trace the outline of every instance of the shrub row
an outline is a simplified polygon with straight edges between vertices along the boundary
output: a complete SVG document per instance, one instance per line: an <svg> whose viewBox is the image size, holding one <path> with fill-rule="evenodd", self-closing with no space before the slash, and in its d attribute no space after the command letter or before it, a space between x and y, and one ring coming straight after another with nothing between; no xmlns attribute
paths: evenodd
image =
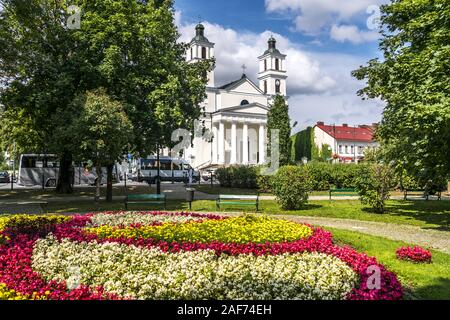
<svg viewBox="0 0 450 320"><path fill-rule="evenodd" d="M321 163L311 163L307 165L311 187L313 191L329 190L330 187L345 188L354 188L356 185L355 180L358 175L359 166L352 165ZM218 169L216 173L218 179L222 187L242 188L251 189L257 189L261 192L267 193L272 191L271 182L273 176L263 175L260 172L260 167L236 165L230 167Z"/></svg>

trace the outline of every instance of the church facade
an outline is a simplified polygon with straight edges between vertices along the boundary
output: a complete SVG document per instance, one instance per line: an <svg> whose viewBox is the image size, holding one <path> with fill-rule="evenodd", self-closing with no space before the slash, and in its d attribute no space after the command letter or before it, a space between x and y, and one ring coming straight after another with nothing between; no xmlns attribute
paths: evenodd
<svg viewBox="0 0 450 320"><path fill-rule="evenodd" d="M207 98L201 105L202 115L200 122L204 128L211 131L213 136L197 136L192 139L193 145L184 151L183 157L195 168L202 169L213 166L220 166L236 164L262 164L266 162L267 135L267 115L273 99L276 95L282 95L286 97L286 57L276 47L276 41L272 36L268 42L268 48L262 55L257 58L259 64L258 85L249 79L244 72L241 78L227 84L217 86L215 82L215 74L214 70L208 73L208 83L206 89ZM195 63L202 60L214 58L214 44L205 37L205 27L199 23L196 27L196 34L190 43L186 56L189 63Z"/></svg>

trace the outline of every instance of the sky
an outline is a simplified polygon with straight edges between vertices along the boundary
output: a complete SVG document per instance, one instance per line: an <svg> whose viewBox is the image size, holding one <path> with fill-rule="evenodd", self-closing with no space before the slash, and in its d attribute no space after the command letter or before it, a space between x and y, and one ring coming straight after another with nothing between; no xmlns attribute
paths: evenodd
<svg viewBox="0 0 450 320"><path fill-rule="evenodd" d="M205 26L205 36L215 44L216 66L215 74L217 86L241 78L243 63L247 66L246 75L257 83L258 58L267 48L267 41L272 34L277 40L277 46L283 54L287 55L287 79L290 113L291 119L298 122L295 132L322 121L329 124L339 124L346 123L350 125L370 124L380 121L384 103L377 100L363 100L356 93L366 84L353 78L350 73L373 58L382 58L378 46L379 35L376 20L379 13L379 7L388 0L196 0L175 0L176 20L181 36L180 41L189 42L195 34L195 26L200 20Z"/></svg>

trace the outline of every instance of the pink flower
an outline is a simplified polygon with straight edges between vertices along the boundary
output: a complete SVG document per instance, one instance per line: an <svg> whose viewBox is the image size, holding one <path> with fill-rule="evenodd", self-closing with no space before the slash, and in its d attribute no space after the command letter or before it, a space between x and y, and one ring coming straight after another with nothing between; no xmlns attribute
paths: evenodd
<svg viewBox="0 0 450 320"><path fill-rule="evenodd" d="M413 247L402 247L398 249L397 248L396 255L399 260L405 260L420 263L431 263L432 259L432 255L430 251L427 250L417 246Z"/></svg>

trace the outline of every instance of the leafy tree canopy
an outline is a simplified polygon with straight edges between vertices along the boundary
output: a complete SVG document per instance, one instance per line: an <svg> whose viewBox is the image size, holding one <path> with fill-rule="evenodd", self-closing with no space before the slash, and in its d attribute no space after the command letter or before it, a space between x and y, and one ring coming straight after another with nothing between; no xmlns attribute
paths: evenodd
<svg viewBox="0 0 450 320"><path fill-rule="evenodd" d="M382 7L382 23L383 29L380 47L384 59L372 59L368 64L353 72L356 78L367 81L367 86L358 93L365 98L380 98L387 103L383 113L383 119L377 135L384 148L384 157L390 161L394 161L398 168L405 168L414 175L431 177L448 176L450 171L450 7L448 0L396 0Z"/></svg>

